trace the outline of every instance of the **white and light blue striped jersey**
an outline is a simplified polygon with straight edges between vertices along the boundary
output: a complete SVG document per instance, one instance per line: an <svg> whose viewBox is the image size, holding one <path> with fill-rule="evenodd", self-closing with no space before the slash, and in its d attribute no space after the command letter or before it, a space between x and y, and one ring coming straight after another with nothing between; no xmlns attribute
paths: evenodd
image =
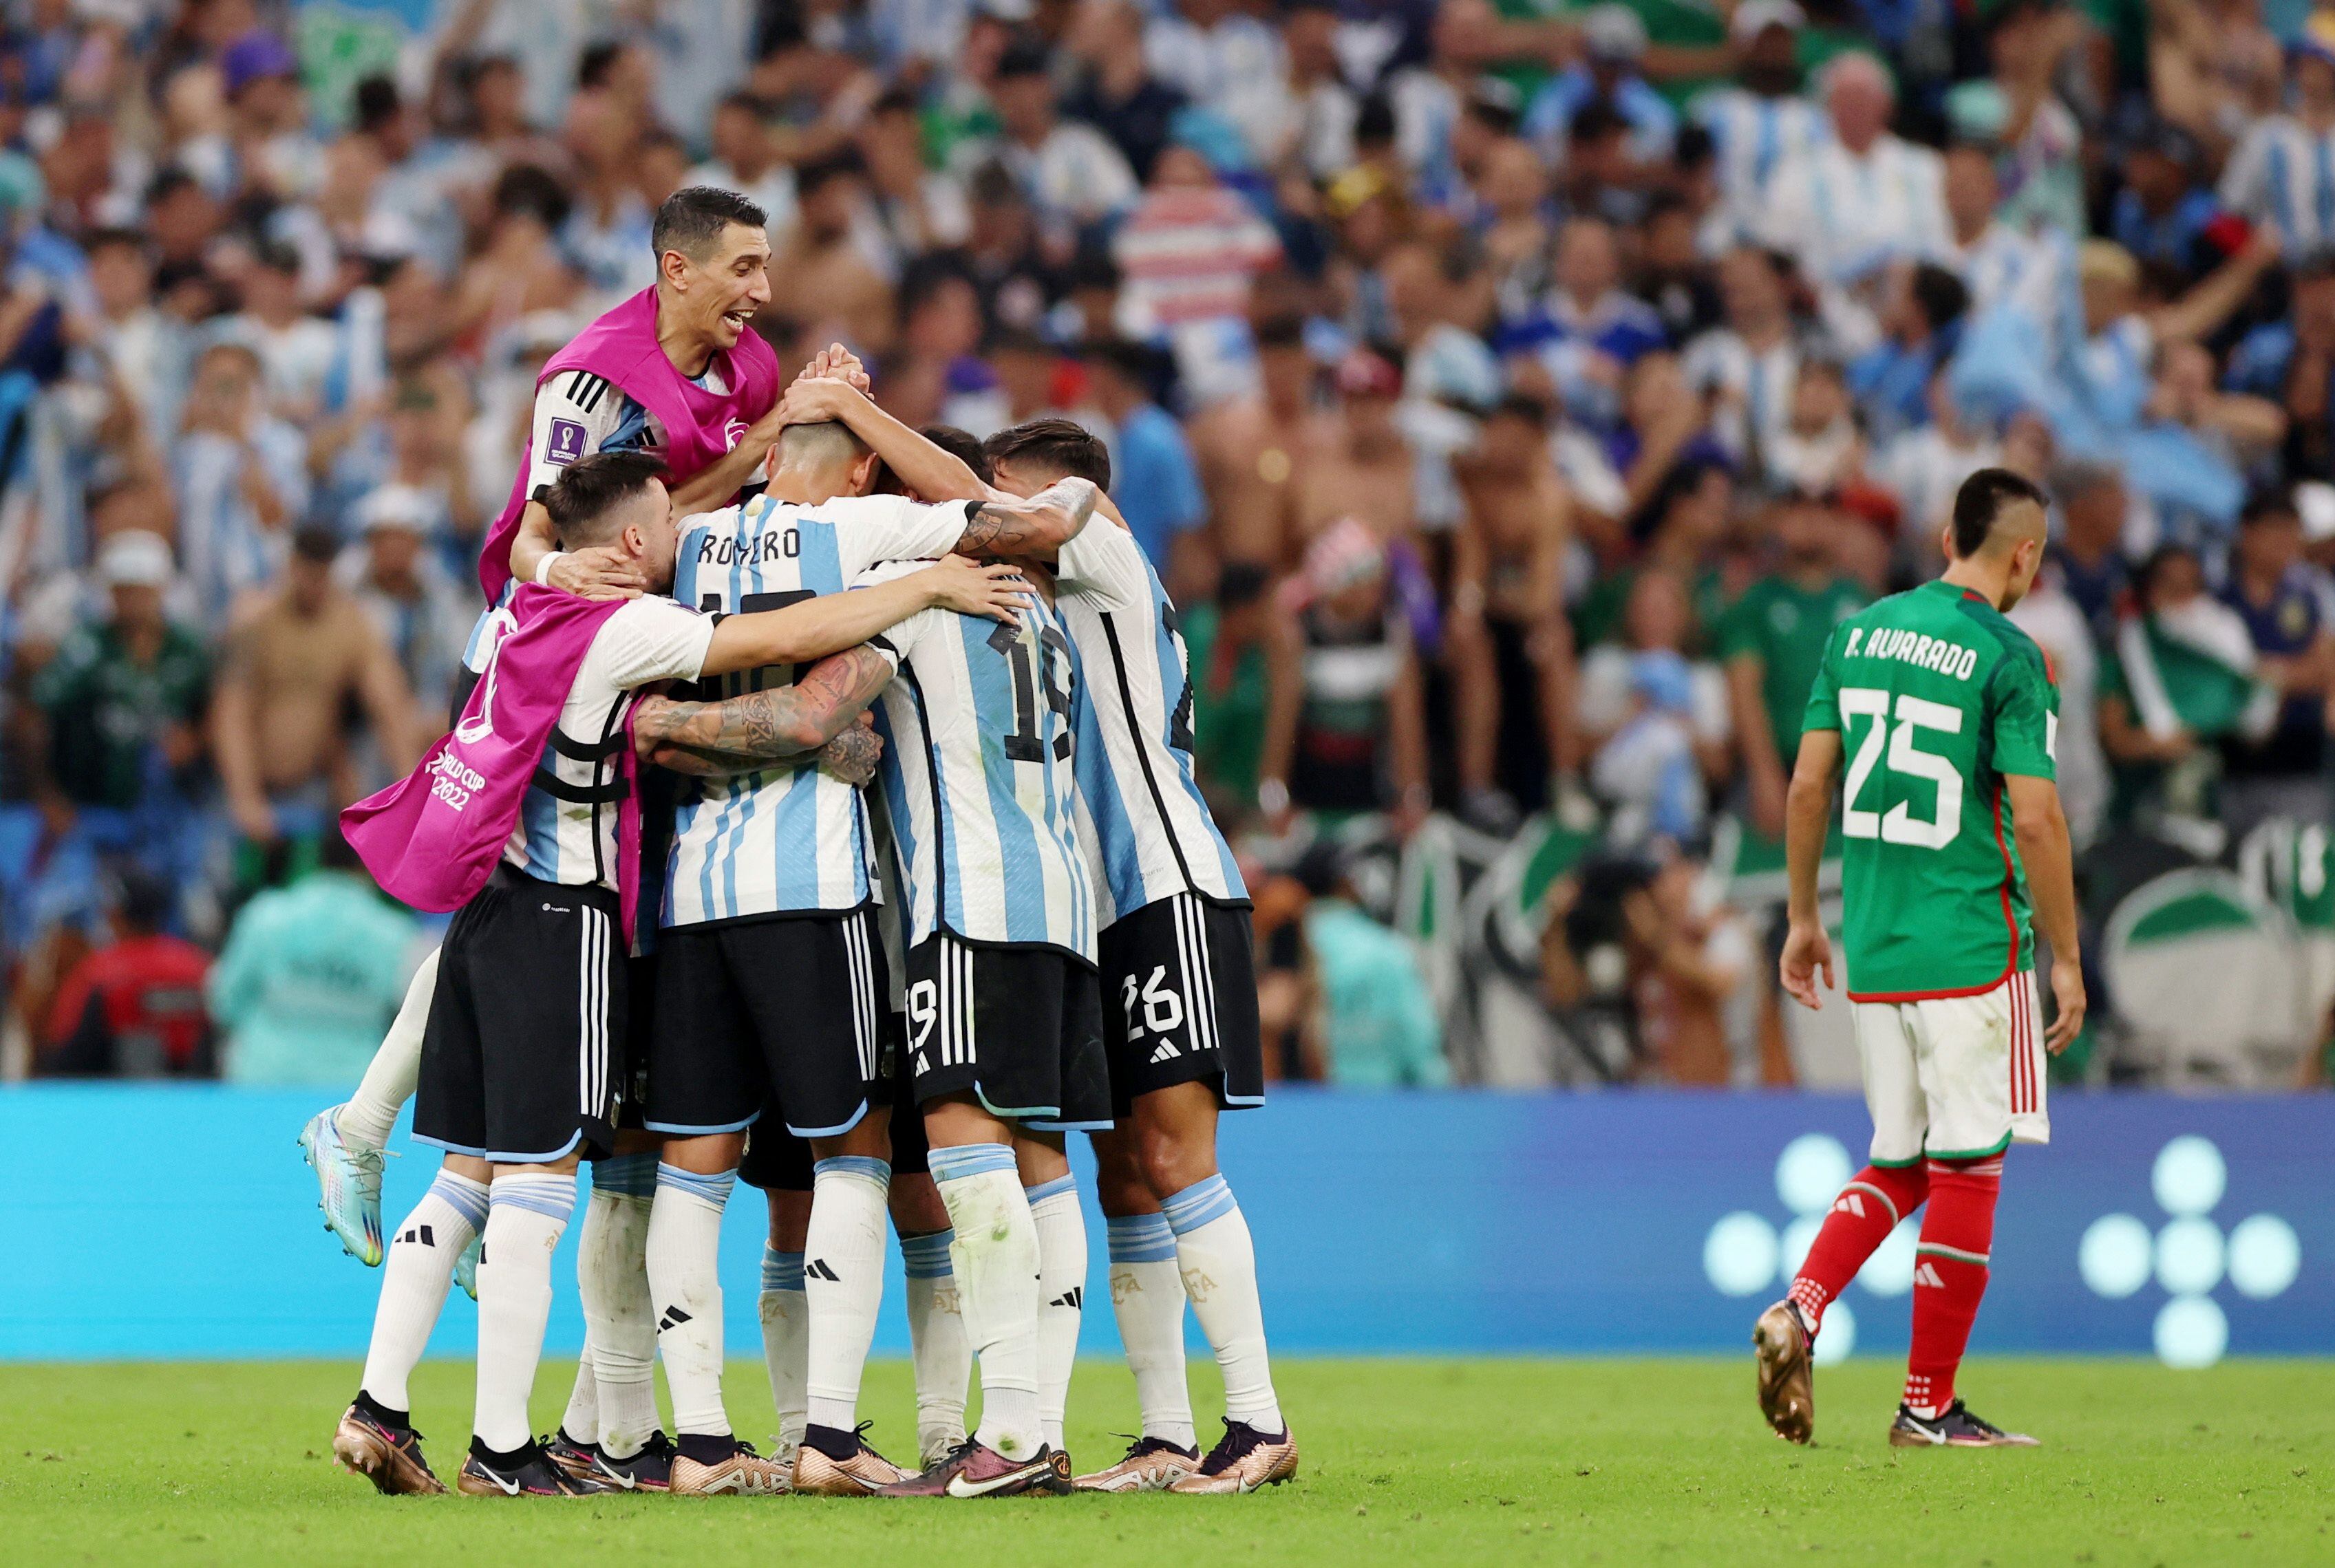
<svg viewBox="0 0 2335 1568"><path fill-rule="evenodd" d="M1822 111L1810 101L1797 96L1766 96L1736 85L1705 92L1690 105L1690 115L1710 131L1714 144L1721 196L1739 233L1754 229L1758 209L1778 169L1831 134Z"/></svg>
<svg viewBox="0 0 2335 1568"><path fill-rule="evenodd" d="M1159 899L1187 891L1218 903L1243 902L1248 896L1232 853L1213 818L1195 777L1188 661L1171 601L1144 553L1126 530L1099 517L1063 547L1057 565L1058 608L1080 663L1074 706L1078 836L1095 885L1100 928Z"/></svg>
<svg viewBox="0 0 2335 1568"><path fill-rule="evenodd" d="M870 899L870 839L860 792L806 760L724 779L688 779L679 791L660 925L682 926L799 911L852 909ZM682 519L675 571L674 598L708 614L753 613L839 591L876 563L936 557L948 552L964 532L968 508L962 501L930 507L895 496L845 497L809 508L763 497L735 507ZM798 678L793 666L732 673L709 684L708 698L723 698L789 684Z"/></svg>
<svg viewBox="0 0 2335 1568"><path fill-rule="evenodd" d="M2298 257L2335 242L2335 131L2314 132L2291 115L2277 114L2253 121L2224 166L2219 190L2224 204L2253 223L2274 226L2288 256Z"/></svg>
<svg viewBox="0 0 2335 1568"><path fill-rule="evenodd" d="M1055 947L1091 964L1096 961L1095 891L1076 832L1073 719L1077 661L1056 608L1039 603L1011 624L935 608L918 613L871 642L895 662L896 673L874 706L882 740L881 783L909 905L904 930L912 947L943 930L976 944ZM876 582L901 568L880 568L867 579Z"/></svg>
<svg viewBox="0 0 2335 1568"><path fill-rule="evenodd" d="M617 888L621 750L631 742L624 721L637 688L660 680L696 680L712 637L713 621L659 596L630 600L603 621L576 671L561 712L524 798L502 859L520 871L544 881ZM516 621L508 608L497 608L483 618L480 671L491 710L493 667Z"/></svg>

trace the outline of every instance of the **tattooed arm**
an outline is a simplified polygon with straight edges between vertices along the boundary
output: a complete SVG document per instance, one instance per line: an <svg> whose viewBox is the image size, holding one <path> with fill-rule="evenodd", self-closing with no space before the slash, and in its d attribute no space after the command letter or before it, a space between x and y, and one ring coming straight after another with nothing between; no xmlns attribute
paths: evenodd
<svg viewBox="0 0 2335 1568"><path fill-rule="evenodd" d="M1063 546L1080 532L1095 510L1101 493L1089 479L1066 476L1026 499L1001 495L970 508L967 525L955 548L957 554L982 557L1022 557L1051 561Z"/></svg>
<svg viewBox="0 0 2335 1568"><path fill-rule="evenodd" d="M824 750L848 731L893 673L890 661L864 644L819 661L790 685L708 702L674 701L654 696L642 699L633 715L634 743L644 759L686 772L702 775L753 770Z"/></svg>
<svg viewBox="0 0 2335 1568"><path fill-rule="evenodd" d="M962 498L976 503L954 553L978 557L1028 556L1046 559L1080 531L1101 494L1088 481L1067 479L1026 499L983 483L970 467L877 405L860 390L839 380L806 376L790 386L779 411L788 422L841 421L867 444L916 495L931 503ZM1088 497L1077 504L1062 492L1065 485L1083 486Z"/></svg>

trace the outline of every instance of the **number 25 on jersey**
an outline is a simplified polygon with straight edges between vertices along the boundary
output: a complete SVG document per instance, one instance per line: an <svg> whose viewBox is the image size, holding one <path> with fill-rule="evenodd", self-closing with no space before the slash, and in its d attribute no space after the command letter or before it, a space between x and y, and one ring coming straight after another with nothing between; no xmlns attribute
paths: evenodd
<svg viewBox="0 0 2335 1568"><path fill-rule="evenodd" d="M1965 719L1962 709L1902 692L1894 695L1893 725L1892 693L1881 689L1846 687L1838 691L1838 706L1845 730L1862 721L1846 778L1843 824L1845 836L1934 850L1952 843L1960 830L1964 794L1962 779L1952 760L1922 748L1922 733L1960 734ZM1926 817L1915 816L1913 781L1925 781L1934 789Z"/></svg>

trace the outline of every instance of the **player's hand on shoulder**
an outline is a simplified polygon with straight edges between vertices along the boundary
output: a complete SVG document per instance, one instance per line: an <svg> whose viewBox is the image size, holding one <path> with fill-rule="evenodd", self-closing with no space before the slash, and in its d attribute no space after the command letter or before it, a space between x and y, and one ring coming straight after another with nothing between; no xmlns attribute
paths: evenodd
<svg viewBox="0 0 2335 1568"><path fill-rule="evenodd" d="M647 582L637 563L606 547L595 547L564 553L547 570L547 586L587 599L599 600L628 599L642 595Z"/></svg>
<svg viewBox="0 0 2335 1568"><path fill-rule="evenodd" d="M2056 1010L2054 1020L2045 1033L2044 1043L2048 1052L2055 1057L2064 1051L2081 1032L2088 1007L2088 999L2079 958L2055 956L2051 971L2051 983Z"/></svg>
<svg viewBox="0 0 2335 1568"><path fill-rule="evenodd" d="M970 557L951 555L923 569L919 576L933 605L1011 624L1035 599L1035 590L1016 566L999 562L977 563Z"/></svg>
<svg viewBox="0 0 2335 1568"><path fill-rule="evenodd" d="M1835 982L1830 941L1820 922L1794 923L1789 927L1779 962L1779 981L1787 993L1814 1011L1821 1009L1824 996L1815 982L1820 973L1824 989L1833 989Z"/></svg>

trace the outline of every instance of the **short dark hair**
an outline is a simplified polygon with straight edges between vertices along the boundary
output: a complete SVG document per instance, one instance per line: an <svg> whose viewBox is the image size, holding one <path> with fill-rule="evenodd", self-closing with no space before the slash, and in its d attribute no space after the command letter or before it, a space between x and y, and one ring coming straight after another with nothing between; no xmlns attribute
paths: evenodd
<svg viewBox="0 0 2335 1568"><path fill-rule="evenodd" d="M761 207L739 193L716 187L699 185L676 189L658 206L652 227L652 248L659 258L669 250L676 250L695 261L704 259L728 226L736 225L756 227L767 227L767 215Z"/></svg>
<svg viewBox="0 0 2335 1568"><path fill-rule="evenodd" d="M1105 338L1088 341L1080 347L1079 359L1090 365L1105 367L1142 390L1147 397L1151 394L1159 366L1157 356L1148 345L1125 338Z"/></svg>
<svg viewBox="0 0 2335 1568"><path fill-rule="evenodd" d="M537 165L515 164L505 169L496 180L491 199L495 214L532 216L547 228L557 229L565 223L572 206L568 191L557 177Z"/></svg>
<svg viewBox="0 0 2335 1568"><path fill-rule="evenodd" d="M122 926L140 934L156 934L167 927L178 905L177 890L170 881L140 869L131 868L121 873L114 892L113 909ZM340 837L337 821L331 824L329 837Z"/></svg>
<svg viewBox="0 0 2335 1568"><path fill-rule="evenodd" d="M1911 278L1911 295L1932 332L1941 331L1963 316L1970 305L1970 295L1967 286L1952 272L1927 263L1917 266Z"/></svg>
<svg viewBox="0 0 2335 1568"><path fill-rule="evenodd" d="M836 180L858 176L863 170L863 164L855 149L845 145L818 158L807 160L797 166L795 172L795 189L799 198L809 196L824 186Z"/></svg>
<svg viewBox="0 0 2335 1568"><path fill-rule="evenodd" d="M1518 419L1545 429L1550 422L1550 408L1546 402L1529 392L1512 390L1502 395L1486 412L1486 418L1503 416Z"/></svg>
<svg viewBox="0 0 2335 1568"><path fill-rule="evenodd" d="M402 108L401 96L393 78L381 73L373 73L358 80L353 92L353 121L359 131L376 132L397 117Z"/></svg>
<svg viewBox="0 0 2335 1568"><path fill-rule="evenodd" d="M2049 508L2049 498L2039 486L2016 472L1998 467L1979 469L1964 481L1956 495L1952 514L1952 541L1956 557L1969 557L1984 547L2003 511L2018 501L2030 501L2040 508Z"/></svg>
<svg viewBox="0 0 2335 1568"><path fill-rule="evenodd" d="M605 84L626 46L621 40L604 38L587 44L578 57L576 85L583 90L597 89Z"/></svg>
<svg viewBox="0 0 2335 1568"><path fill-rule="evenodd" d="M1032 32L1023 32L1014 36L1002 54L993 74L996 80L1050 75L1051 67L1051 52L1043 38Z"/></svg>
<svg viewBox="0 0 2335 1568"><path fill-rule="evenodd" d="M120 227L102 227L89 232L82 244L84 255L92 255L105 248L125 248L134 251L143 259L151 260L150 245L146 236L139 230Z"/></svg>
<svg viewBox="0 0 2335 1568"><path fill-rule="evenodd" d="M1302 316L1293 313L1280 313L1255 324L1254 334L1258 349L1293 347L1303 348L1305 344L1305 323Z"/></svg>
<svg viewBox="0 0 2335 1568"><path fill-rule="evenodd" d="M1108 491L1111 477L1109 454L1100 440L1075 421L1059 418L1040 418L996 433L984 441L984 450L993 467L1008 460L1090 480L1099 488Z"/></svg>
<svg viewBox="0 0 2335 1568"><path fill-rule="evenodd" d="M305 524L295 530L291 542L294 559L322 565L330 565L337 559L341 546L340 537L332 528L319 524Z"/></svg>
<svg viewBox="0 0 2335 1568"><path fill-rule="evenodd" d="M2270 520L2295 520L2299 515L2291 487L2282 483L2262 486L2250 495L2239 517L2239 523L2242 528Z"/></svg>
<svg viewBox="0 0 2335 1568"><path fill-rule="evenodd" d="M587 455L567 468L557 481L538 492L561 543L572 547L605 543L602 521L613 509L643 491L650 482L663 479L664 467L657 459L638 452L603 452Z"/></svg>
<svg viewBox="0 0 2335 1568"><path fill-rule="evenodd" d="M969 431L954 425L936 423L922 427L919 432L925 440L967 464L983 483L990 482L993 471L990 460L982 441Z"/></svg>
<svg viewBox="0 0 2335 1568"><path fill-rule="evenodd" d="M980 439L962 428L936 422L921 428L918 433L934 445L965 463L984 485L992 481L993 471ZM911 489L887 462L879 462L872 489L877 494L903 495Z"/></svg>

